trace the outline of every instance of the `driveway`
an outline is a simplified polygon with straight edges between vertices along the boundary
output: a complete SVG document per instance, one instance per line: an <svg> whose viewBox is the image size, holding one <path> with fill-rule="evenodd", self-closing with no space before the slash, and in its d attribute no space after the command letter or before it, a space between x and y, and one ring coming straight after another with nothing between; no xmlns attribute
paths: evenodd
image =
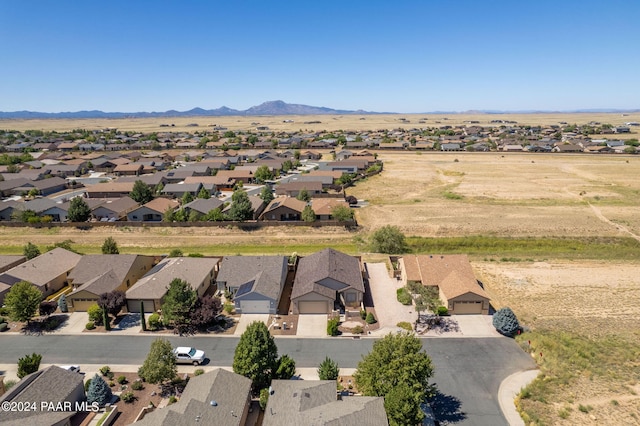
<svg viewBox="0 0 640 426"><path fill-rule="evenodd" d="M53 332L55 334L78 334L83 332L88 321L89 321L87 312L70 312L72 313L67 313L68 317L66 321Z"/></svg>
<svg viewBox="0 0 640 426"><path fill-rule="evenodd" d="M234 335L241 335L252 322L256 321L260 321L264 323L268 326L269 314L242 314L238 322L237 326L235 330Z"/></svg>
<svg viewBox="0 0 640 426"><path fill-rule="evenodd" d="M305 338L310 337L327 337L327 324L328 318L326 314L302 314L298 316L297 337L301 337Z"/></svg>
<svg viewBox="0 0 640 426"><path fill-rule="evenodd" d="M390 277L385 263L365 263L369 276L369 286L378 322L380 323L380 329L371 334L384 335L391 331L398 330L397 322L408 322L412 324L416 321L417 315L412 305L403 305L397 301L397 296L396 291L403 286L401 281L395 279Z"/></svg>
<svg viewBox="0 0 640 426"><path fill-rule="evenodd" d="M492 323L493 316L487 315L453 315L441 318L441 324L435 326L425 333L419 335L422 337L471 337L475 338L496 337L502 337L495 329Z"/></svg>

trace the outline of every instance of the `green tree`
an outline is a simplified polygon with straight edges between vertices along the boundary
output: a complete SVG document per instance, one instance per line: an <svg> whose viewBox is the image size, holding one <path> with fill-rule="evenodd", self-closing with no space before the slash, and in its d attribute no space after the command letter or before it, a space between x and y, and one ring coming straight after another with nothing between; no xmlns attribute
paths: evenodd
<svg viewBox="0 0 640 426"><path fill-rule="evenodd" d="M217 208L210 210L207 214L205 218L208 221L222 221L226 220L226 218L222 211L221 207L217 207Z"/></svg>
<svg viewBox="0 0 640 426"><path fill-rule="evenodd" d="M285 172L287 172L293 169L293 164L291 160L287 160L283 162L282 166L282 170Z"/></svg>
<svg viewBox="0 0 640 426"><path fill-rule="evenodd" d="M178 248L175 248L171 250L168 256L169 257L181 257L183 256L183 252L182 250Z"/></svg>
<svg viewBox="0 0 640 426"><path fill-rule="evenodd" d="M38 310L40 303L42 300L42 293L32 284L26 281L20 281L11 287L4 300L4 304L8 308L11 319L15 321L24 322L28 323Z"/></svg>
<svg viewBox="0 0 640 426"><path fill-rule="evenodd" d="M43 356L39 354L34 353L31 355L26 355L18 360L18 369L17 376L21 379L26 376L35 372L38 371L42 357Z"/></svg>
<svg viewBox="0 0 640 426"><path fill-rule="evenodd" d="M41 194L40 193L40 192L37 188L33 188L28 192L27 196L32 198L36 197Z"/></svg>
<svg viewBox="0 0 640 426"><path fill-rule="evenodd" d="M119 254L119 250L116 241L111 237L107 237L103 243L102 248L101 246L102 254Z"/></svg>
<svg viewBox="0 0 640 426"><path fill-rule="evenodd" d="M316 218L316 217L315 213L310 205L306 205L302 212L301 217L303 221L308 222L315 222Z"/></svg>
<svg viewBox="0 0 640 426"><path fill-rule="evenodd" d="M28 242L23 248L23 253L27 260L33 259L41 254L40 250L38 248L34 243Z"/></svg>
<svg viewBox="0 0 640 426"><path fill-rule="evenodd" d="M175 219L175 209L170 206L164 211L163 216L163 221L166 222L173 222Z"/></svg>
<svg viewBox="0 0 640 426"><path fill-rule="evenodd" d="M371 250L374 252L389 254L398 254L405 253L408 249L404 235L397 226L387 225L375 230L371 236Z"/></svg>
<svg viewBox="0 0 640 426"><path fill-rule="evenodd" d="M170 342L166 339L158 338L152 342L150 350L143 364L138 371L138 375L147 382L153 384L158 384L172 380L176 377L177 373L176 358Z"/></svg>
<svg viewBox="0 0 640 426"><path fill-rule="evenodd" d="M292 358L285 354L280 357L277 361L277 367L272 379L288 380L292 378L296 373L296 369L295 362Z"/></svg>
<svg viewBox="0 0 640 426"><path fill-rule="evenodd" d="M269 186L265 185L262 189L261 193L259 197L263 200L265 204L269 204L274 198L273 192Z"/></svg>
<svg viewBox="0 0 640 426"><path fill-rule="evenodd" d="M152 200L153 198L153 192L152 188L141 180L137 180L134 184L133 188L129 195L132 199L139 203L144 204Z"/></svg>
<svg viewBox="0 0 640 426"><path fill-rule="evenodd" d="M232 203L228 215L231 220L236 221L243 221L252 219L254 211L250 200L246 192L242 189L238 189L233 192L232 199Z"/></svg>
<svg viewBox="0 0 640 426"><path fill-rule="evenodd" d="M87 397L87 401L90 405L95 402L102 406L106 404L111 402L112 396L112 391L103 378L96 373L91 380L88 388L86 393Z"/></svg>
<svg viewBox="0 0 640 426"><path fill-rule="evenodd" d="M202 216L197 210L193 209L192 209L189 214L188 219L189 222L197 222L202 220Z"/></svg>
<svg viewBox="0 0 640 426"><path fill-rule="evenodd" d="M311 200L311 197L307 189L302 188L304 189L300 190L296 198L299 200L303 201L308 202Z"/></svg>
<svg viewBox="0 0 640 426"><path fill-rule="evenodd" d="M433 374L431 359L422 349L422 343L414 334L404 332L396 334L389 334L374 343L372 351L359 362L354 378L358 389L364 396L374 396L391 397L392 403L386 404L388 419L396 425L418 424L424 416L420 408L420 404L433 391L433 387L428 383Z"/></svg>
<svg viewBox="0 0 640 426"><path fill-rule="evenodd" d="M197 293L192 288L190 284L180 278L174 278L170 284L162 305L162 312L165 325L172 325L176 327L181 331L190 324L190 314L197 300Z"/></svg>
<svg viewBox="0 0 640 426"><path fill-rule="evenodd" d="M209 199L211 198L211 194L209 190L208 190L204 187L202 187L197 196L197 198L202 199Z"/></svg>
<svg viewBox="0 0 640 426"><path fill-rule="evenodd" d="M339 367L337 363L327 356L322 362L317 370L318 375L320 380L337 380L339 376L339 371L340 371Z"/></svg>
<svg viewBox="0 0 640 426"><path fill-rule="evenodd" d="M181 200L181 202L182 206L183 206L193 201L194 199L193 195L189 192L185 192L182 197Z"/></svg>
<svg viewBox="0 0 640 426"><path fill-rule="evenodd" d="M262 411L264 411L268 402L269 395L269 391L268 388L265 388L260 390L259 403L259 405Z"/></svg>
<svg viewBox="0 0 640 426"><path fill-rule="evenodd" d="M267 180L271 180L274 177L272 172L268 166L266 165L263 165L259 166L254 175L254 177L259 184L264 184Z"/></svg>
<svg viewBox="0 0 640 426"><path fill-rule="evenodd" d="M344 205L335 205L331 210L331 214L334 219L340 221L346 221L353 220L354 216L354 212L351 208Z"/></svg>
<svg viewBox="0 0 640 426"><path fill-rule="evenodd" d="M62 313L67 313L68 311L68 307L65 294L62 294L58 300L58 307Z"/></svg>
<svg viewBox="0 0 640 426"><path fill-rule="evenodd" d="M67 215L70 222L86 222L89 218L91 214L91 210L85 200L81 197L75 197L71 200Z"/></svg>
<svg viewBox="0 0 640 426"><path fill-rule="evenodd" d="M500 309L494 313L492 321L494 326L498 332L506 336L513 337L520 328L519 322L514 312L508 307L505 307Z"/></svg>
<svg viewBox="0 0 640 426"><path fill-rule="evenodd" d="M235 351L233 365L233 371L252 380L252 386L254 393L269 386L272 376L277 368L278 351L274 339L270 334L265 324L260 321L255 321L250 324L242 335Z"/></svg>

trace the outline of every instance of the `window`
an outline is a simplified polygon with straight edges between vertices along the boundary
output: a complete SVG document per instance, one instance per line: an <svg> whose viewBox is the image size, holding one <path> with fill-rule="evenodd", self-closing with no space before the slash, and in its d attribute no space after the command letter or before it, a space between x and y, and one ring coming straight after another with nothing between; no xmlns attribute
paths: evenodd
<svg viewBox="0 0 640 426"><path fill-rule="evenodd" d="M349 302L354 302L356 301L356 297L355 293L346 293L346 301Z"/></svg>

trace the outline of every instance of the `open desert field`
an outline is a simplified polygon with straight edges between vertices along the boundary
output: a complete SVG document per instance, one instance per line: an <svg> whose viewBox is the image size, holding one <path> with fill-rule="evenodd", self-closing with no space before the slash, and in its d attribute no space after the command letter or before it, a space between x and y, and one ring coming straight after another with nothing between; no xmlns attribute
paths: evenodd
<svg viewBox="0 0 640 426"><path fill-rule="evenodd" d="M67 131L78 128L93 129L116 128L123 131L150 132L165 131L182 131L191 132L209 130L215 126L221 126L233 130L255 130L257 126L266 126L273 131L328 131L343 130L359 131L402 128L409 129L413 128L466 125L472 121L483 126L500 126L490 120L506 120L525 125L549 125L564 122L571 124L584 124L594 121L614 125L622 125L627 122L640 122L640 113L631 113L627 115L616 113L546 113L544 114L408 114L336 115L272 116L182 117L103 119L38 119L0 120L0 128L14 130L46 130ZM637 138L637 131L631 134L609 135L624 138ZM171 127L159 127L163 124L175 126ZM197 123L197 127L188 125Z"/></svg>
<svg viewBox="0 0 640 426"><path fill-rule="evenodd" d="M637 213L640 205L640 181L634 177L640 175L640 158L635 156L619 156L476 153L397 153L380 151L379 157L384 163L384 172L348 189L347 193L368 201L370 205L359 210L357 216L359 223L369 230L388 224L398 225L406 234L426 237L482 235L505 236L640 236L640 217Z"/></svg>

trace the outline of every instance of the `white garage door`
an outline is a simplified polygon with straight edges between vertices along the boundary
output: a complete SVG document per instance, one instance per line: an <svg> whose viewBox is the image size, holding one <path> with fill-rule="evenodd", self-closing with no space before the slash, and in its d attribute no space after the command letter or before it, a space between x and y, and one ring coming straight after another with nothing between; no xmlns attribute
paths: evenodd
<svg viewBox="0 0 640 426"><path fill-rule="evenodd" d="M244 300L240 302L240 307L243 313L255 314L266 313L270 313L270 301L260 301Z"/></svg>
<svg viewBox="0 0 640 426"><path fill-rule="evenodd" d="M467 301L465 302L454 302L454 314L482 314L482 301Z"/></svg>
<svg viewBox="0 0 640 426"><path fill-rule="evenodd" d="M324 314L328 313L327 305L327 301L299 301L298 304L298 309L300 314Z"/></svg>
<svg viewBox="0 0 640 426"><path fill-rule="evenodd" d="M135 313L139 313L140 311L140 300L129 300L127 303L127 308L129 312ZM153 300L144 300L144 311L147 313L151 313L155 312Z"/></svg>

